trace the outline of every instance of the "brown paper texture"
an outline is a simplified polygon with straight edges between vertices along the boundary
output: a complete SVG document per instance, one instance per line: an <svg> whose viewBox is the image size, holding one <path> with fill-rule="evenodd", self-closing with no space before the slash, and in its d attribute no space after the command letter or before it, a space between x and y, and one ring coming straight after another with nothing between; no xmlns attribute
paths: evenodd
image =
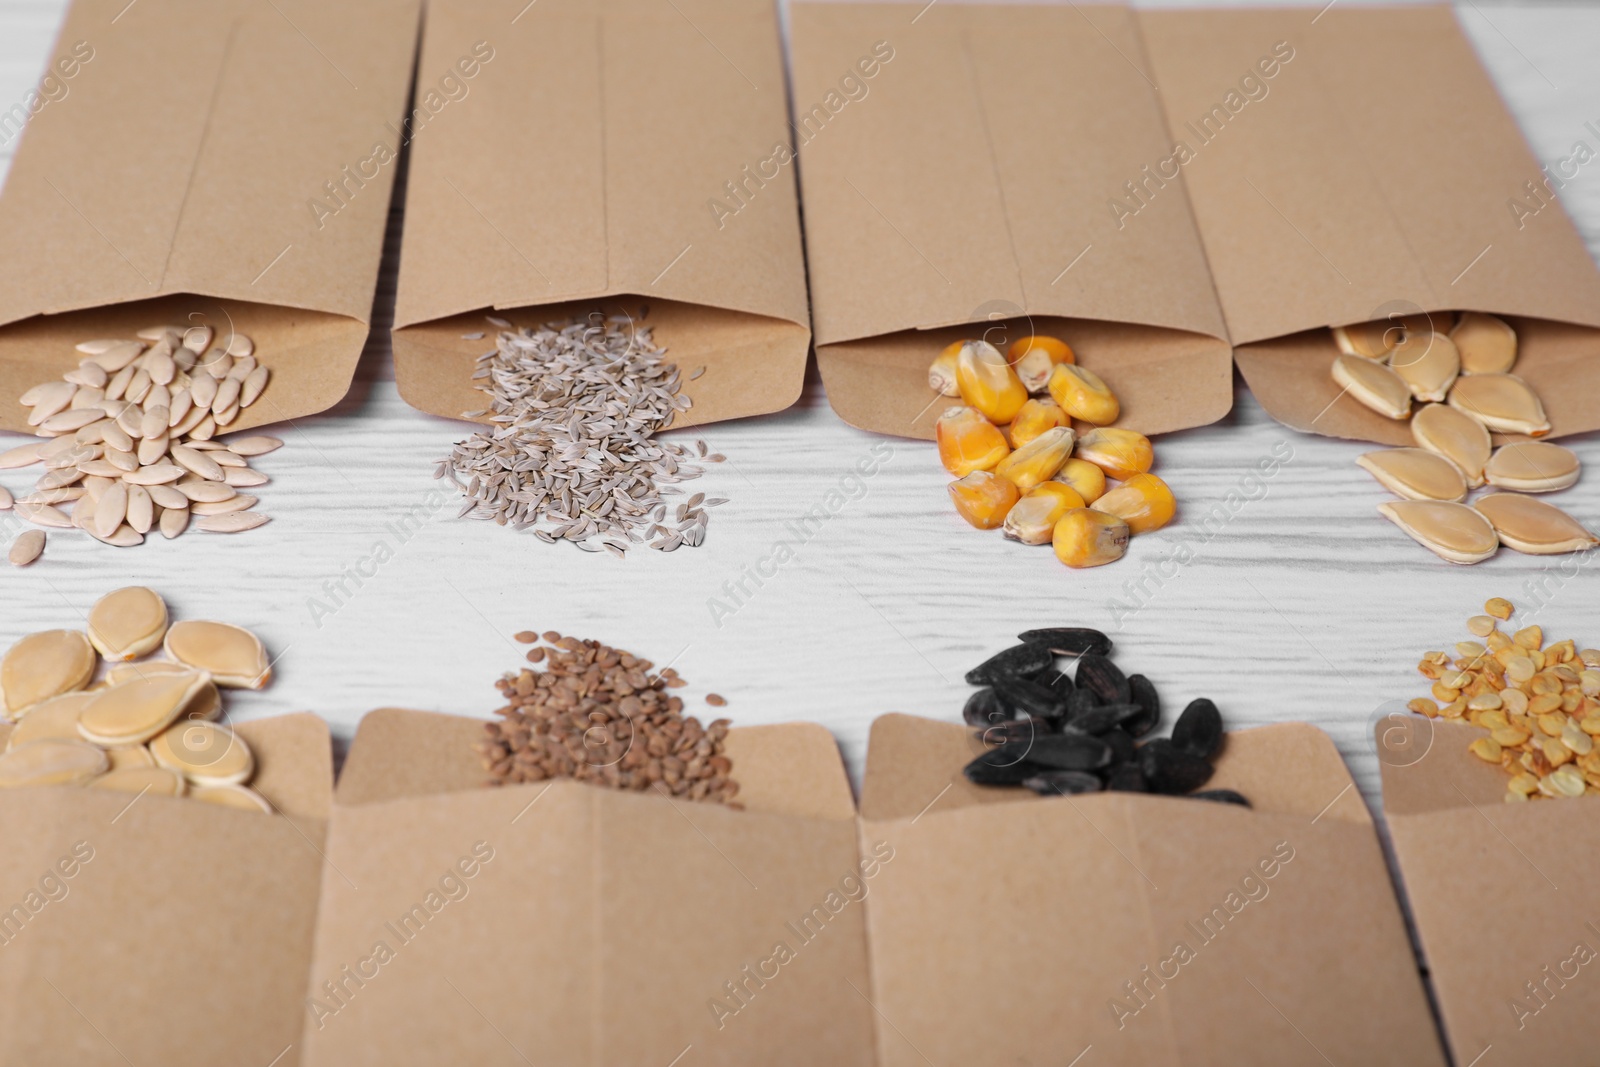
<svg viewBox="0 0 1600 1067"><path fill-rule="evenodd" d="M250 335L274 377L265 395L229 428L242 429L324 410L345 395L368 330L396 161L374 157L376 145L395 147L413 60L419 12L417 0L358 0L332 5L295 0L261 4L235 0L77 0L58 38L66 49L81 41L94 53L70 83L70 93L31 122L0 199L0 429L29 432L18 394L77 365L76 342L159 324L206 324L226 337L231 327Z"/></svg>
<svg viewBox="0 0 1600 1067"><path fill-rule="evenodd" d="M419 94L475 48L492 51L462 97L447 104L412 145L394 341L397 380L404 398L423 411L455 418L486 406L470 382L475 360L493 341L462 339L462 333L488 331L486 309L523 327L589 313L599 306L654 327L653 339L687 375L704 366L705 374L683 388L695 405L674 422L682 426L782 410L800 396L810 335L793 168L774 155L790 151L784 76L775 6L731 0L602 0L544 0L508 20L503 2L446 0L430 4L418 78ZM736 200L727 183L743 188Z"/></svg>
<svg viewBox="0 0 1600 1067"><path fill-rule="evenodd" d="M729 736L748 811L611 791L568 781L487 790L472 744L482 734L479 720L391 710L368 715L351 747L328 846L330 862L346 876L325 881L305 1035L306 1064L354 1065L492 1061L514 1055L563 1064L669 1063L692 1047L694 1063L870 1064L872 1026L862 904L852 901L830 916L826 896L858 871L854 815L836 747L826 729L802 724L738 729ZM794 957L760 971L782 941ZM745 1003L734 1012L729 982L744 982ZM795 931L824 906L809 939ZM721 1018L708 1006L715 999L731 1007Z"/></svg>
<svg viewBox="0 0 1600 1067"><path fill-rule="evenodd" d="M1341 394L1328 371L1337 353L1325 327L1386 318L1392 313L1476 310L1505 316L1519 334L1517 371L1544 399L1556 437L1600 428L1600 274L1559 202L1519 220L1512 199L1533 204L1525 184L1545 177L1448 7L1339 7L1326 10L1143 11L1138 17L1171 134L1195 156L1182 168L1240 369L1268 412L1294 429L1392 444L1412 444L1409 425L1384 419ZM1265 82L1256 64L1293 55Z"/></svg>
<svg viewBox="0 0 1600 1067"><path fill-rule="evenodd" d="M86 789L48 788L0 791L0 820L6 845L0 860L0 1063L67 1067L138 1064L299 1064L298 1043L323 861L322 847L332 788L331 750L326 725L315 715L301 714L236 724L260 763L253 786L286 817L229 810L180 798L144 797Z"/></svg>
<svg viewBox="0 0 1600 1067"><path fill-rule="evenodd" d="M1385 723L1377 727L1385 811L1397 862L1437 999L1446 1035L1456 1062L1586 1064L1593 1059L1593 1044L1583 1036L1585 1026L1600 1010L1600 901L1600 806L1593 797L1505 804L1507 774L1467 753L1467 745L1486 732L1464 723L1423 720L1412 725L1410 745L1390 746Z"/></svg>
<svg viewBox="0 0 1600 1067"><path fill-rule="evenodd" d="M959 769L973 752L967 728L899 715L875 722L863 792L864 836L885 838L896 850L868 901L875 1006L887 1024L877 1030L880 1065L923 1064L925 1055L946 1062L1166 1064L1444 1063L1371 820L1330 739L1313 727L1290 723L1231 734L1211 786L1236 788L1252 799L1254 811L1178 798L1115 794L1044 800L1009 790L981 790L960 778Z"/></svg>
<svg viewBox="0 0 1600 1067"><path fill-rule="evenodd" d="M955 401L935 396L927 384L927 366L949 341L983 335L1002 349L1030 331L1058 335L1072 345L1080 362L1105 377L1124 404L1120 425L1150 433L1208 424L1227 414L1232 400L1230 348L1182 181L1174 181L1133 224L1119 226L1108 198L1170 149L1134 19L1125 7L939 4L919 15L920 4L796 3L791 10L794 94L818 360L830 401L847 423L879 432L930 439L938 413ZM880 60L872 77L861 77L863 60Z"/></svg>

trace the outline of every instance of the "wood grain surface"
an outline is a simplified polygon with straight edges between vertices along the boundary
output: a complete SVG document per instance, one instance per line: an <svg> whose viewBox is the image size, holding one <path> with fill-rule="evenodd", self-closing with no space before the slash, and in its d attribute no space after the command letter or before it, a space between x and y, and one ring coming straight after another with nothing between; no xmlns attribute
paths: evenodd
<svg viewBox="0 0 1600 1067"><path fill-rule="evenodd" d="M1388 495L1353 462L1365 446L1296 434L1277 424L1239 386L1233 413L1215 426L1159 438L1159 471L1180 497L1183 522L1136 541L1121 564L1079 573L1061 568L1049 552L971 531L952 513L932 445L853 431L833 414L813 373L801 403L783 414L689 432L729 458L691 487L731 499L714 513L705 547L615 560L455 517L457 505L432 496L431 469L466 426L413 411L395 393L387 344L396 251L393 233L373 333L354 390L335 410L280 427L288 446L257 464L273 481L258 491L271 524L236 538L197 533L118 551L74 532L51 533L44 559L26 570L0 567L0 648L35 629L79 625L96 596L125 583L160 589L179 618L220 618L254 628L277 661L275 682L266 692L229 696L230 711L241 718L306 709L322 714L345 739L367 710L392 705L486 716L496 704L493 679L522 661L510 633L527 628L596 637L675 667L690 680L689 702L718 691L738 724L813 719L832 729L858 779L871 719L892 710L956 719L966 695L963 671L1028 627L1085 623L1114 633L1119 664L1150 676L1174 710L1196 695L1211 696L1234 727L1301 719L1330 732L1375 809L1379 779L1369 723L1391 704L1426 692L1414 668L1418 652L1467 637L1461 623L1493 594L1527 604L1541 581L1544 607L1528 615L1553 634L1600 646L1595 555L1568 564L1505 552L1475 568L1452 567L1413 544L1375 512ZM1600 123L1600 8L1516 7L1472 3L1459 8L1461 20L1542 161L1566 155ZM10 0L0 5L0 110L23 98L49 58L64 5L56 0ZM1600 162L1587 167L1561 194L1593 251L1600 251ZM1600 527L1599 476L1553 498L1592 527ZM760 582L751 576L780 540L793 543L793 558ZM803 542L792 525L815 506L831 512ZM1563 441L1600 468L1600 439ZM0 483L19 493L32 482L27 471L4 471ZM9 541L21 524L0 512L0 536ZM870 478L854 472L876 449L882 456ZM1285 456L1271 477L1259 477L1257 462Z"/></svg>

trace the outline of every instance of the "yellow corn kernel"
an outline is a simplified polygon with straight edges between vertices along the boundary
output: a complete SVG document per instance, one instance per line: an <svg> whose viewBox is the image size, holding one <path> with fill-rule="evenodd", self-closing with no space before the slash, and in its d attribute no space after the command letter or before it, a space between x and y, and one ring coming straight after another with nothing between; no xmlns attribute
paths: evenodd
<svg viewBox="0 0 1600 1067"><path fill-rule="evenodd" d="M1029 392L1036 394L1046 389L1055 365L1065 363L1075 363L1075 357L1070 347L1059 339L1047 336L1028 336L1015 341L1008 351L1008 355L1022 382Z"/></svg>
<svg viewBox="0 0 1600 1067"><path fill-rule="evenodd" d="M1117 517L1086 508L1075 508L1066 512L1057 523L1052 538L1054 551L1060 561L1070 567L1081 568L1098 566L1115 561L1124 555L1130 534L1127 524Z"/></svg>
<svg viewBox="0 0 1600 1067"><path fill-rule="evenodd" d="M1008 456L1009 451L1002 433L979 412L971 407L958 406L947 409L936 421L935 434L940 460L947 470L959 477L963 477L975 471L992 469Z"/></svg>
<svg viewBox="0 0 1600 1067"><path fill-rule="evenodd" d="M960 395L967 404L975 408L997 426L1011 422L1028 398L1028 392L1002 354L991 344L982 340L965 342L962 346L957 357L957 379Z"/></svg>
<svg viewBox="0 0 1600 1067"><path fill-rule="evenodd" d="M1159 529L1171 521L1175 514L1176 506L1175 499L1170 489L1163 480L1153 474L1143 473L1134 475L1118 487L1107 492L1095 502L1094 509L1119 517L1127 523L1132 534L1136 535Z"/></svg>
<svg viewBox="0 0 1600 1067"><path fill-rule="evenodd" d="M1051 399L1047 398L1030 398L1019 411L1009 427L1009 437L1013 447L1019 448L1036 438L1042 433L1053 428L1070 426L1070 420L1063 410Z"/></svg>
<svg viewBox="0 0 1600 1067"><path fill-rule="evenodd" d="M957 378L957 358L963 342L954 342L946 347L930 365L928 377L930 387L941 395L953 397L960 394Z"/></svg>
<svg viewBox="0 0 1600 1067"><path fill-rule="evenodd" d="M1051 542L1055 525L1068 510L1084 506L1081 497L1069 487L1060 483L1047 481L1024 494L1007 515L1003 525L1003 536L1030 545L1038 545Z"/></svg>
<svg viewBox="0 0 1600 1067"><path fill-rule="evenodd" d="M1122 429L1096 428L1083 435L1077 443L1076 456L1098 466L1111 478L1126 480L1137 474L1147 473L1153 464L1153 448L1148 438L1136 432Z"/></svg>
<svg viewBox="0 0 1600 1067"><path fill-rule="evenodd" d="M1020 498L1020 493L1014 483L989 471L975 471L949 484L948 490L958 513L974 527L987 530L1001 526L1010 511Z"/></svg>
<svg viewBox="0 0 1600 1067"><path fill-rule="evenodd" d="M994 469L996 473L1011 480L1024 492L1052 478L1072 452L1075 434L1070 428L1058 427L1046 431L1001 460Z"/></svg>
<svg viewBox="0 0 1600 1067"><path fill-rule="evenodd" d="M1086 504L1092 504L1106 492L1106 477L1104 471L1087 460L1074 457L1068 459L1054 477L1055 481L1069 485L1082 497Z"/></svg>
<svg viewBox="0 0 1600 1067"><path fill-rule="evenodd" d="M1093 372L1075 365L1063 363L1054 366L1047 385L1050 394L1071 417L1098 425L1105 425L1115 421L1120 413L1119 402L1104 381Z"/></svg>

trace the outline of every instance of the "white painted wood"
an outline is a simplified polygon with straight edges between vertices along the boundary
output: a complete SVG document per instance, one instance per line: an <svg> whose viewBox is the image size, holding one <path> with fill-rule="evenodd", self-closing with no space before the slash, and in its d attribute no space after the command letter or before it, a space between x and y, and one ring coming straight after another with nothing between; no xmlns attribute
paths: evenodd
<svg viewBox="0 0 1600 1067"><path fill-rule="evenodd" d="M968 691L961 673L1028 626L1079 623L1113 630L1123 666L1149 674L1174 708L1198 694L1215 698L1231 726L1303 719L1330 731L1374 806L1378 779L1368 723L1383 703L1423 694L1416 653L1466 636L1460 624L1491 594L1528 602L1526 588L1555 565L1508 552L1477 568L1450 567L1413 544L1374 512L1387 495L1352 462L1364 446L1295 434L1272 421L1241 388L1233 415L1215 426L1161 438L1159 471L1178 491L1187 522L1136 542L1124 563L1085 573L1063 570L1045 548L1026 548L968 529L951 512L931 445L876 438L843 425L813 379L798 406L777 416L709 427L700 435L731 460L696 486L733 499L715 512L705 548L614 560L455 518L450 503L398 532L409 511L427 508L432 463L465 428L412 410L395 394L384 331L394 275L390 259L376 332L351 395L333 411L281 428L289 446L257 464L274 480L258 492L272 524L235 538L198 534L120 552L75 533L52 533L44 559L26 571L0 567L0 646L38 628L78 625L96 596L130 581L162 590L179 618L219 617L257 629L279 662L269 691L229 697L235 715L314 709L347 738L365 711L390 704L485 716L497 703L492 680L521 661L509 634L524 627L594 636L676 667L692 682L686 696L723 693L738 724L814 718L833 730L858 776L872 718L888 710L956 718ZM1461 19L1543 160L1565 154L1600 114L1599 9L1470 5ZM64 4L51 0L0 4L0 108L21 98L47 61ZM1600 645L1594 556L1575 580L1556 580L1539 619L1549 632ZM852 495L759 590L746 576L802 515L845 486ZM1563 194L1594 250L1600 250L1600 162L1585 169ZM1600 526L1594 475L1557 499L1592 526ZM1198 520L1234 492L1248 495L1213 539L1202 541ZM718 625L707 604L742 579L753 593ZM1148 577L1186 540L1195 558L1163 583ZM875 446L889 453L880 470L854 489L846 479ZM1251 482L1252 465L1281 448L1292 456L1271 479ZM1142 581L1147 591L1118 626L1112 602ZM1600 468L1600 439L1569 442ZM32 479L0 471L0 483L21 491ZM375 569L366 562L380 543L394 555Z"/></svg>

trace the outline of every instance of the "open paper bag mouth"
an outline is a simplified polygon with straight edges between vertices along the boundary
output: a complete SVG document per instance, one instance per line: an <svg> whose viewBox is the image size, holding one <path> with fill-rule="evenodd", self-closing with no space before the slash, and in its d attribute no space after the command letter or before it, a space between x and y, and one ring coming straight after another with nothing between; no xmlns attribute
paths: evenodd
<svg viewBox="0 0 1600 1067"><path fill-rule="evenodd" d="M35 385L56 381L89 357L75 349L76 343L104 339L136 340L137 331L163 325L183 329L206 325L216 331L213 346L222 345L235 331L254 341L256 359L272 374L262 395L222 431L228 434L321 412L340 402L349 388L370 328L364 322L337 314L183 294L156 299L35 317L0 327L0 430L31 434L36 430L27 424L28 411L17 399Z"/></svg>
<svg viewBox="0 0 1600 1067"><path fill-rule="evenodd" d="M394 330L392 337L397 385L403 399L426 413L457 419L489 408L489 397L474 379L479 357L494 350L497 328L489 317L511 322L516 330L563 322L589 320L593 315L626 317L636 328L649 327L652 346L665 351L661 358L679 368L679 392L689 397L693 406L678 413L667 429L680 429L724 420L771 413L790 407L801 395L810 340L807 327L778 318L665 299L623 295L507 309L483 309ZM487 423L487 413L472 420Z"/></svg>

